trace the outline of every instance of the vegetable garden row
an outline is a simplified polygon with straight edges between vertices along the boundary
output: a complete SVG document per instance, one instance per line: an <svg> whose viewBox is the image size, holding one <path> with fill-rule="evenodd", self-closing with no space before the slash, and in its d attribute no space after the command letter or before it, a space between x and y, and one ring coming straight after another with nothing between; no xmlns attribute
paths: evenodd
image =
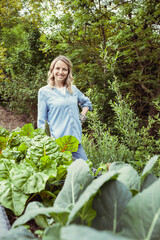
<svg viewBox="0 0 160 240"><path fill-rule="evenodd" d="M71 152L76 151L78 144L77 139L71 136L66 136L57 140L46 135L46 133L41 129L34 130L32 124L27 124L22 128L17 128L10 133L4 128L0 128L0 203L6 210L9 218L11 214L16 218L10 230L1 237L2 240L21 239L25 240L30 239L55 240L107 240L105 239L114 240L160 240L160 179L151 173L152 169L157 161L159 161L159 156L153 156L148 162L140 175L130 164L121 163L117 161L111 164L108 171L105 169L99 177L95 177L91 170L92 165L81 159L73 161ZM31 232L29 223L34 220L38 229L34 232Z"/></svg>

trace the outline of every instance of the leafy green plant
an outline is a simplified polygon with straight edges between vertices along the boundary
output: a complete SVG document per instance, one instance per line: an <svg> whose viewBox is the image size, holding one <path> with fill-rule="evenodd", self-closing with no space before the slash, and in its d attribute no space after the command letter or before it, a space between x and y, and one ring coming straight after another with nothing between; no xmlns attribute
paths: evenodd
<svg viewBox="0 0 160 240"><path fill-rule="evenodd" d="M159 238L160 230L160 208L159 204L160 200L160 194L158 190L160 186L160 179L154 178L150 173L154 165L158 159L158 156L154 156L148 162L140 175L128 164L124 164L114 163L110 166L109 171L105 173L98 178L94 179L88 174L89 169L88 165L83 160L79 159L74 162L69 166L67 176L64 185L53 206L48 208L37 202L29 203L25 212L22 216L17 219L13 225L14 228L24 224L28 221L34 218L36 222L38 218L43 216L48 225L47 229L44 224L43 226L45 229L42 239L57 239L83 239L83 235L86 239L90 239L91 235L95 239L105 239L107 238L117 240L123 239L148 240L155 240Z"/></svg>
<svg viewBox="0 0 160 240"><path fill-rule="evenodd" d="M69 146L70 142L72 142L72 150L78 148L78 144L75 138L71 136L65 136L65 139L57 140L46 135L44 131L40 129L34 130L32 124L26 124L22 129L18 128L13 131L6 137L0 137L1 145L5 143L5 145L2 150L0 158L0 203L7 208L12 210L17 215L21 215L27 203L38 194L44 203L48 204L49 202L47 198L50 198L50 204L56 199L56 195L54 187L59 185L60 181L64 180L68 166L72 163L72 155ZM61 152L60 148L64 144L68 151Z"/></svg>
<svg viewBox="0 0 160 240"><path fill-rule="evenodd" d="M120 91L119 83L116 79L111 85L111 89L116 93L115 101L109 101L112 107L115 114L113 119L114 125L114 129L110 130L108 126L100 121L99 116L96 109L92 112L88 112L88 119L87 132L85 129L83 132L82 143L85 150L90 161L93 162L94 167L99 168L99 164L104 165L109 162L111 163L115 161L130 163L140 173L147 162L153 154L159 154L160 150L159 145L159 137L152 136L150 132L154 124L156 123L158 124L160 120L158 114L153 118L149 117L147 126L143 126L141 121L134 112L129 100L129 96L123 97ZM157 162L154 168L154 173L159 176L160 161Z"/></svg>
<svg viewBox="0 0 160 240"><path fill-rule="evenodd" d="M149 116L148 118L147 125L145 126L141 124L141 119L136 116L130 103L129 102L129 95L127 95L125 99L122 95L121 95L119 86L119 82L115 79L115 80L111 85L111 87L116 94L116 98L114 102L110 100L110 103L115 113L115 128L117 131L119 137L120 143L124 144L125 146L133 152L134 156L134 157L131 162L135 168L137 166L137 170L141 171L145 165L148 160L150 159L153 154L159 154L159 140L150 133L151 130L156 121L160 121L157 119ZM157 175L159 174L157 170Z"/></svg>
<svg viewBox="0 0 160 240"><path fill-rule="evenodd" d="M118 136L112 133L107 127L107 125L102 123L99 119L96 109L92 112L88 112L88 120L87 132L84 131L82 138L82 143L89 160L93 163L94 167L98 168L100 164L105 164L109 162L111 163L115 161L124 162L128 163L134 160L134 152L128 148L125 144L120 142Z"/></svg>

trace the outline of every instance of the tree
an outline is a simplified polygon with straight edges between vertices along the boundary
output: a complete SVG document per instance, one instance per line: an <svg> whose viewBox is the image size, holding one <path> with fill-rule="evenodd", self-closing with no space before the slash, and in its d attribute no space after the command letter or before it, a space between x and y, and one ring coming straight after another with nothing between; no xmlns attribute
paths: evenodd
<svg viewBox="0 0 160 240"><path fill-rule="evenodd" d="M45 57L40 48L41 43L39 39L40 35L39 29L35 27L32 23L23 20L19 23L15 24L15 26L9 27L8 26L4 27L1 36L1 46L2 50L0 57L1 70L0 74L2 82L1 85L0 93L2 97L1 101L6 102L9 106L11 108L22 113L26 113L30 115L30 117L34 123L36 122L37 98L37 93L39 88L46 83L46 68L44 71L44 63Z"/></svg>
<svg viewBox="0 0 160 240"><path fill-rule="evenodd" d="M159 21L160 5L159 1L142 0L140 1L133 0L135 1L120 1L116 15L111 20L115 25L112 36L110 36L107 43L105 59L108 64L113 64L112 58L118 53L118 57L114 69L114 74L119 80L121 85L121 89L125 95L129 92L130 94L130 99L133 103L133 106L140 118L145 119L149 115L153 116L157 112L154 106L153 101L160 95L160 81L159 76L160 70L159 59L159 52L160 48L159 41Z"/></svg>
<svg viewBox="0 0 160 240"><path fill-rule="evenodd" d="M10 27L14 25L14 24L18 22L17 21L19 16L19 11L21 8L22 7L21 2L20 0L1 0L0 5L0 9L1 13L0 18L0 29L4 28L2 27L10 26Z"/></svg>
<svg viewBox="0 0 160 240"><path fill-rule="evenodd" d="M114 99L114 92L109 89L109 81L113 82L115 77L119 82L122 93L125 97L129 92L129 99L135 111L142 120L146 120L146 116L150 115L154 115L157 111L154 106L154 102L159 102L160 85L159 76L159 10L160 4L158 0L119 0L82 0L65 0L48 1L36 0L18 1L17 6L14 0L10 1L11 5L7 7L9 17L14 9L15 13L15 21L9 21L5 26L5 18L2 18L3 25L1 28L1 37L0 42L6 57L1 56L1 64L3 61L3 75L10 78L16 82L26 82L22 88L28 94L31 82L36 89L30 94L36 107L37 92L38 88L46 83L46 74L52 60L58 55L63 54L69 57L72 61L74 66L73 71L76 85L84 92L89 95L97 112L100 116L101 121L109 123L107 124L113 127L113 112L109 103L109 99ZM6 11L4 7L5 3L3 0L2 12ZM37 81L35 87L33 79ZM9 94L9 99L14 99Z"/></svg>

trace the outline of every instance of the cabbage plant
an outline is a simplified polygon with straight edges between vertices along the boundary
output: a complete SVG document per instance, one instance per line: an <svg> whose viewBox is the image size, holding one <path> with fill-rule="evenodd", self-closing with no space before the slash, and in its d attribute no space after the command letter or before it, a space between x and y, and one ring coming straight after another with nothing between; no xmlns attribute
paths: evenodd
<svg viewBox="0 0 160 240"><path fill-rule="evenodd" d="M44 217L43 222L41 220L41 227L45 229L41 239L45 240L87 240L91 239L95 240L99 239L104 240L108 239L112 240L125 240L129 239L140 240L158 240L160 235L160 179L151 174L151 171L159 156L154 156L146 165L141 175L138 175L134 169L128 164L113 163L110 167L109 171L103 174L99 177L95 179L90 175L88 164L81 159L78 159L69 166L67 176L63 188L59 193L52 207L47 208L38 202L29 203L24 214L15 221L12 227L12 231L18 229L27 223L30 220L34 218L38 225L38 218Z"/></svg>

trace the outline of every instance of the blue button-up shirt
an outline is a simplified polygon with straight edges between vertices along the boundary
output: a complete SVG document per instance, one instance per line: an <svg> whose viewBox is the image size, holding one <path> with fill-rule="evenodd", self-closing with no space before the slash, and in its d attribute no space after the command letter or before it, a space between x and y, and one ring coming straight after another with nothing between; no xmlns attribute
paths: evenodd
<svg viewBox="0 0 160 240"><path fill-rule="evenodd" d="M92 111L92 105L88 97L86 97L74 84L72 87L73 94L70 94L67 90L65 94L64 94L59 90L55 87L51 88L47 85L39 89L38 96L38 112L37 127L40 128L44 129L45 127L45 119L48 123L50 128L51 135L57 138L67 135L71 135L75 137L81 142L82 133L82 129L81 124L79 118L79 111L78 104L81 108L86 107L88 107L90 111L91 109Z"/></svg>

